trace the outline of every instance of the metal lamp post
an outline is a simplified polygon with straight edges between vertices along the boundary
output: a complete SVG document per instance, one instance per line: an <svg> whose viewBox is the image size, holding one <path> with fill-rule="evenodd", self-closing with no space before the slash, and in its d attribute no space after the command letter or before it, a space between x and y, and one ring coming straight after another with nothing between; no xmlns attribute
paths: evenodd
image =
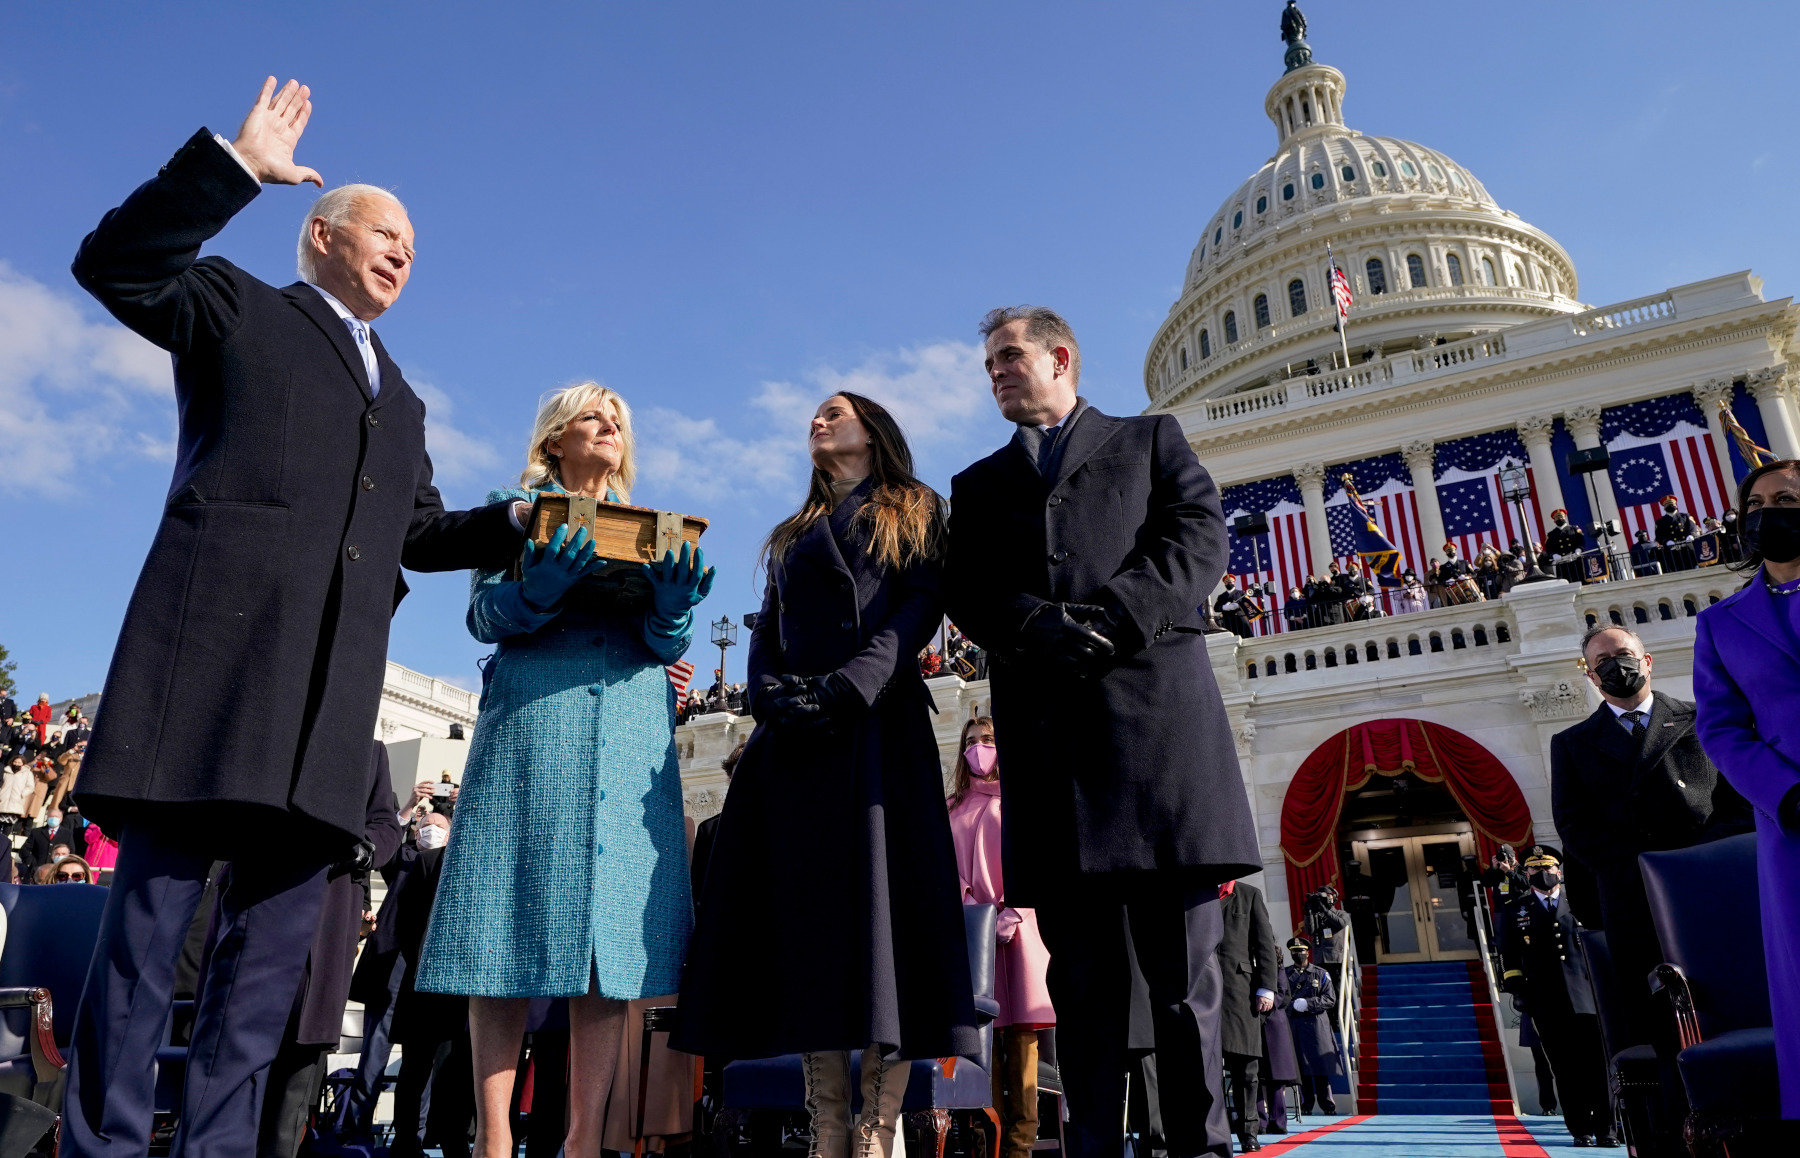
<svg viewBox="0 0 1800 1158"><path fill-rule="evenodd" d="M1498 472L1498 478L1503 499L1514 504L1518 512L1520 532L1523 540L1520 548L1526 552L1529 564L1520 582L1528 583L1552 580L1554 577L1542 571L1539 561L1539 553L1532 549L1529 536L1529 523L1526 517L1525 503L1533 494L1527 469L1508 458L1502 464Z"/></svg>
<svg viewBox="0 0 1800 1158"><path fill-rule="evenodd" d="M725 677L726 649L737 644L737 627L728 616L722 616L720 620L711 623L711 642L720 649L719 671L714 707L722 711L726 708Z"/></svg>

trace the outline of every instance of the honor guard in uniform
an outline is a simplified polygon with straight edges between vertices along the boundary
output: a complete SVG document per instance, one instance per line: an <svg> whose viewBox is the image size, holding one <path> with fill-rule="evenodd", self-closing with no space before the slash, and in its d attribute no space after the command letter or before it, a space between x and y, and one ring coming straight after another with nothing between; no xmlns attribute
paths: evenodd
<svg viewBox="0 0 1800 1158"><path fill-rule="evenodd" d="M1565 900L1560 858L1542 848L1524 861L1531 891L1506 910L1501 921L1502 990L1523 996L1535 1030L1550 1061L1563 1106L1565 1121L1577 1147L1619 1145L1613 1133L1604 1055L1590 979L1575 936L1578 925Z"/></svg>
<svg viewBox="0 0 1800 1158"><path fill-rule="evenodd" d="M1699 532L1693 517L1678 509L1675 495L1664 495L1661 500L1661 512L1655 523L1655 539L1664 548L1668 563L1667 569L1674 571L1693 569L1696 565L1693 549L1690 542Z"/></svg>
<svg viewBox="0 0 1800 1158"><path fill-rule="evenodd" d="M1284 970L1289 996L1288 1012L1298 1061L1302 1109L1310 1114L1316 1105L1326 1114L1337 1113L1330 1082L1342 1069L1333 1033L1334 1012L1337 1004L1337 993L1328 972L1311 962L1311 945L1304 937L1296 936L1286 945L1294 963Z"/></svg>
<svg viewBox="0 0 1800 1158"><path fill-rule="evenodd" d="M1222 625L1229 631L1241 637L1250 638L1253 632L1245 607L1246 593L1238 588L1233 575L1227 574L1222 579L1223 589L1214 602L1214 610Z"/></svg>
<svg viewBox="0 0 1800 1158"><path fill-rule="evenodd" d="M1545 553L1556 562L1556 574L1559 579L1580 582L1579 564L1572 560L1586 548L1586 536L1583 530L1570 522L1566 509L1559 508L1551 512L1553 526L1546 536L1544 543Z"/></svg>

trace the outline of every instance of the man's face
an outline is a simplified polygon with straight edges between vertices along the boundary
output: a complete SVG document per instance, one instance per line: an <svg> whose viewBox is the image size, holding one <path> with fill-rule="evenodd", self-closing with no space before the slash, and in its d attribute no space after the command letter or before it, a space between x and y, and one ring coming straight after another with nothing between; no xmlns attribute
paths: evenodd
<svg viewBox="0 0 1800 1158"><path fill-rule="evenodd" d="M1043 425L1057 421L1073 409L1077 398L1071 351L1063 345L1048 349L1026 336L1028 321L1018 319L994 330L987 338L984 364L999 411L1010 422L1028 425Z"/></svg>
<svg viewBox="0 0 1800 1158"><path fill-rule="evenodd" d="M1647 678L1652 671L1653 659L1631 635L1622 630L1603 631L1588 642L1585 654L1588 680L1597 688L1601 685L1597 671L1601 661L1609 657L1631 655L1640 657L1641 670Z"/></svg>
<svg viewBox="0 0 1800 1158"><path fill-rule="evenodd" d="M46 825L49 829L53 831L60 826L62 818L60 813L56 812L52 812L47 815Z"/></svg>
<svg viewBox="0 0 1800 1158"><path fill-rule="evenodd" d="M398 203L386 197L366 196L357 201L347 221L335 227L316 217L311 224L311 239L317 253L316 266L319 284L365 322L376 319L396 302L408 280L414 257L414 233L407 214Z"/></svg>

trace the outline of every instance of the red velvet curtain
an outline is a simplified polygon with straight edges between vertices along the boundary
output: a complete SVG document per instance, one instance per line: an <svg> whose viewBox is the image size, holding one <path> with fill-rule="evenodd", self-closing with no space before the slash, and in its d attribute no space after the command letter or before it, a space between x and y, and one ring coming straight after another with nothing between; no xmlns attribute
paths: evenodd
<svg viewBox="0 0 1800 1158"><path fill-rule="evenodd" d="M1533 825L1527 804L1508 770L1487 750L1464 735L1434 723L1408 719L1384 719L1357 725L1332 737L1309 754L1296 773L1285 796L1280 828L1287 875L1290 909L1298 926L1303 896L1328 882L1343 892L1336 833L1345 793L1359 789L1374 775L1397 776L1406 771L1429 783L1444 783L1473 826L1479 857L1484 864L1500 843L1529 844Z"/></svg>

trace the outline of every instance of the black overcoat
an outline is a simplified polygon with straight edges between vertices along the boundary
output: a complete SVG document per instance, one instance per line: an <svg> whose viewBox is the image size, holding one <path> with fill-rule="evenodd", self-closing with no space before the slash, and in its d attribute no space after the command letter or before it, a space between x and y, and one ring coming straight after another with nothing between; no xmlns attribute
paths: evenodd
<svg viewBox="0 0 1800 1158"><path fill-rule="evenodd" d="M1274 1007L1262 1020L1262 1053L1259 1082L1281 1085L1299 1082L1300 1075L1288 1010L1291 1001L1285 969L1275 968Z"/></svg>
<svg viewBox="0 0 1800 1158"><path fill-rule="evenodd" d="M421 955L440 881L445 848L418 850L405 895L400 899L394 919L400 957L405 963L403 978L394 1003L390 1040L404 1047L434 1043L455 1038L463 1030L467 1015L468 997L417 990L416 981Z"/></svg>
<svg viewBox="0 0 1800 1158"><path fill-rule="evenodd" d="M316 291L302 283L276 290L217 256L196 260L200 247L258 194L259 186L204 129L86 237L74 261L74 277L126 326L172 354L179 421L176 464L164 513L126 612L77 792L86 811L110 830L147 813L143 803L188 807L177 822L195 831L266 831L270 811L320 822L317 839L349 845L363 832L368 744L375 731L392 612L406 589L399 567L431 571L505 565L522 541L502 503L472 512L446 513L434 486L424 438L424 406L375 337L382 388L374 399L349 330ZM209 805L212 819L197 820L193 805Z"/></svg>
<svg viewBox="0 0 1800 1158"><path fill-rule="evenodd" d="M358 942L361 936L365 873L353 871L347 862L329 869L326 892L301 987L296 1042L303 1044L335 1044L340 1040L343 1016L349 998ZM403 838L385 745L375 741L367 770L369 781L363 839L371 846L372 864L384 864L395 855Z"/></svg>
<svg viewBox="0 0 1800 1158"><path fill-rule="evenodd" d="M1604 702L1590 717L1555 735L1551 741L1552 812L1570 870L1585 869L1592 889L1564 888L1572 910L1585 926L1606 930L1615 973L1630 1010L1633 1036L1649 1042L1653 1015L1646 977L1663 959L1650 913L1637 858L1641 852L1682 848L1754 829L1751 807L1717 770L1701 747L1695 727L1695 704L1655 692L1642 742L1635 742Z"/></svg>
<svg viewBox="0 0 1800 1158"><path fill-rule="evenodd" d="M1278 970L1277 944L1268 916L1262 892L1253 886L1237 883L1230 894L1219 899L1223 931L1217 951L1222 980L1220 1048L1225 1052L1258 1057L1263 1052L1262 1019L1255 1006L1257 989L1275 992Z"/></svg>
<svg viewBox="0 0 1800 1158"><path fill-rule="evenodd" d="M376 916L376 928L364 941L353 971L349 998L365 1005L386 1003L394 966L401 958L400 915L406 903L406 896L418 877L417 868L421 850L404 838L391 860L377 866L387 883L387 890Z"/></svg>
<svg viewBox="0 0 1800 1158"><path fill-rule="evenodd" d="M1070 874L1178 870L1203 887L1261 870L1261 861L1235 747L1201 632L1201 606L1226 569L1228 550L1218 491L1171 416L1116 418L1087 407L1073 422L1054 478L1043 479L1016 439L954 478L947 593L951 618L991 655L992 708L1003 765L1004 865L1010 901L1027 907L1047 903ZM1127 619L1117 656L1096 679L1072 680L1046 673L1019 658L1018 634L1027 617L1045 602L1102 602L1115 602Z"/></svg>
<svg viewBox="0 0 1800 1158"><path fill-rule="evenodd" d="M740 1059L803 1051L857 1049L878 1041L911 1058L974 1054L978 1043L958 879L928 694L915 659L941 621L941 574L935 561L893 570L868 555L869 527L856 517L870 489L866 483L803 533L774 567L747 656L751 707L758 721L733 775L711 852L684 974L674 1049ZM842 672L866 706L858 720L830 731L784 729L768 723L769 689L780 674L818 675Z"/></svg>
<svg viewBox="0 0 1800 1158"><path fill-rule="evenodd" d="M1288 1014L1300 1073L1313 1076L1331 1076L1343 1072L1335 1043L1334 1030L1337 994L1331 978L1321 967L1310 962L1304 970L1292 965L1285 967L1285 977L1288 989ZM1303 998L1309 1004L1304 1012L1294 1009L1293 1002Z"/></svg>

